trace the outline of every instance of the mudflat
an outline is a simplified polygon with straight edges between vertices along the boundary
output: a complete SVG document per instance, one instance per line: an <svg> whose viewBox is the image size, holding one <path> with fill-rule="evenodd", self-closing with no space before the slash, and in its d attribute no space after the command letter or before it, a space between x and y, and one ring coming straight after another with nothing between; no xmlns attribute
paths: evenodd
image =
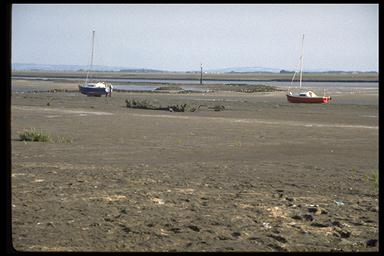
<svg viewBox="0 0 384 256"><path fill-rule="evenodd" d="M378 93L341 93L334 96L330 104L293 104L286 101L285 92L244 93L219 91L210 93L148 93L116 92L110 97L90 97L70 92L12 93L11 103L12 177L12 238L14 249L23 251L296 251L378 251L378 186L376 180L378 172ZM196 112L175 112L127 108L124 100L145 99L162 106L181 104L200 106ZM26 142L20 140L18 134L31 127L58 139L48 142ZM216 105L225 106L223 111L213 111Z"/></svg>

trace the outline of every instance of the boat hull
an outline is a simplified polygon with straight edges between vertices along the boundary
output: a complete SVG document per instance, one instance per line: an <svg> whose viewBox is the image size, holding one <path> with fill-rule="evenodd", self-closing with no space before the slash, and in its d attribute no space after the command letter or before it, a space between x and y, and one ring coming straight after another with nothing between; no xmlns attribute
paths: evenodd
<svg viewBox="0 0 384 256"><path fill-rule="evenodd" d="M79 89L80 93L84 94L88 96L100 96L105 95L107 94L106 89L107 88L99 87L89 87L81 86L80 84Z"/></svg>
<svg viewBox="0 0 384 256"><path fill-rule="evenodd" d="M317 97L313 97L299 96L285 95L287 96L287 100L292 103L328 103L331 99L331 97L327 96Z"/></svg>

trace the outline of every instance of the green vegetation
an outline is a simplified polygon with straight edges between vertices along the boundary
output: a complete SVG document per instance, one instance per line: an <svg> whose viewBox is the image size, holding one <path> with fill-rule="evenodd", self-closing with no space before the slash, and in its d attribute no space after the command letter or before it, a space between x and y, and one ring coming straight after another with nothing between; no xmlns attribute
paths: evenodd
<svg viewBox="0 0 384 256"><path fill-rule="evenodd" d="M205 106L207 105L203 105L193 106L189 104L171 105L164 107L160 105L156 106L149 101L145 99L139 100L135 99L131 99L131 100L126 99L125 101L126 103L126 107L129 108L143 109L156 110L161 110L173 112L195 112L199 110L201 106ZM226 108L222 105L216 105L212 107L208 107L208 109L212 109L215 111L221 111L225 109Z"/></svg>
<svg viewBox="0 0 384 256"><path fill-rule="evenodd" d="M373 179L375 187L378 187L379 185L379 176L378 172L377 172L373 174Z"/></svg>
<svg viewBox="0 0 384 256"><path fill-rule="evenodd" d="M173 105L165 107L160 106L156 106L152 104L152 103L145 99L141 100L134 100L136 99L128 100L126 99L125 101L128 108L146 109L155 110L164 110L172 112L185 112L188 106L190 105L185 104L179 105Z"/></svg>
<svg viewBox="0 0 384 256"><path fill-rule="evenodd" d="M279 91L279 89L273 86L264 85L260 84L256 85L238 84L226 84L226 87L222 90L228 91L243 92L247 93L264 92L268 92Z"/></svg>
<svg viewBox="0 0 384 256"><path fill-rule="evenodd" d="M168 91L175 90L179 91L183 90L180 86L174 85L172 86L162 86L155 89L157 91Z"/></svg>
<svg viewBox="0 0 384 256"><path fill-rule="evenodd" d="M73 139L65 137L66 136L59 136L53 137L50 135L41 131L36 130L35 128L32 128L28 130L25 130L21 133L19 133L19 137L21 141L43 142L52 142L70 144L73 142Z"/></svg>
<svg viewBox="0 0 384 256"><path fill-rule="evenodd" d="M57 138L56 136L55 142L60 143L71 144L73 143L73 139L62 136L58 136Z"/></svg>
<svg viewBox="0 0 384 256"><path fill-rule="evenodd" d="M126 101L126 106L129 108L147 109L156 109L156 107L152 105L149 101L145 99L141 100L134 100L136 99L128 100L126 98L125 103Z"/></svg>
<svg viewBox="0 0 384 256"><path fill-rule="evenodd" d="M368 173L366 176L366 178L367 182L371 183L371 184L376 190L379 186L379 171L377 170L372 171L369 175Z"/></svg>
<svg viewBox="0 0 384 256"><path fill-rule="evenodd" d="M371 179L375 188L378 188L379 184L379 173L377 169L375 172L374 170L371 174Z"/></svg>
<svg viewBox="0 0 384 256"><path fill-rule="evenodd" d="M29 141L46 142L51 141L51 139L50 135L46 134L41 131L37 131L37 130L33 128L29 130L26 130L18 135L21 141Z"/></svg>

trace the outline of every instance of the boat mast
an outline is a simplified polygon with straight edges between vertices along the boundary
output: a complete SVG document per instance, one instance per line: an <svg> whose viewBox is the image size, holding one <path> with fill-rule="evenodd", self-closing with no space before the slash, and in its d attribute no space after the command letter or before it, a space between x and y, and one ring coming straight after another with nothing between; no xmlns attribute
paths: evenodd
<svg viewBox="0 0 384 256"><path fill-rule="evenodd" d="M302 86L302 80L303 64L303 49L304 37L304 33L302 36L302 46L301 50L300 63L300 80L299 85L301 89Z"/></svg>
<svg viewBox="0 0 384 256"><path fill-rule="evenodd" d="M91 69L92 71L93 63L94 45L94 38L95 32L93 29L92 34L92 44L91 59L90 68L89 68L87 73L85 85L86 84L88 83L88 79L90 71Z"/></svg>

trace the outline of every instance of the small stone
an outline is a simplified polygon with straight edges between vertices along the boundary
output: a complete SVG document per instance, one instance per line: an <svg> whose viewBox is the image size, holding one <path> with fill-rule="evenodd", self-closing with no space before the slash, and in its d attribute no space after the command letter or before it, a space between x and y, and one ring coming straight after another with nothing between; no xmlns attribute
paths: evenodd
<svg viewBox="0 0 384 256"><path fill-rule="evenodd" d="M369 239L371 240L367 240L366 245L366 247L375 247L377 244L378 240L376 239Z"/></svg>
<svg viewBox="0 0 384 256"><path fill-rule="evenodd" d="M292 202L296 200L292 197L286 197L286 200Z"/></svg>
<svg viewBox="0 0 384 256"><path fill-rule="evenodd" d="M302 220L303 218L303 217L299 215L295 215L290 218L297 220Z"/></svg>
<svg viewBox="0 0 384 256"><path fill-rule="evenodd" d="M50 226L55 227L53 223L54 222L49 222L48 221L47 226Z"/></svg>
<svg viewBox="0 0 384 256"><path fill-rule="evenodd" d="M336 221L331 222L331 224L338 227L342 227L342 226L341 222L336 220Z"/></svg>
<svg viewBox="0 0 384 256"><path fill-rule="evenodd" d="M122 229L125 233L129 233L133 231L128 227L124 226L126 227L123 227Z"/></svg>
<svg viewBox="0 0 384 256"><path fill-rule="evenodd" d="M314 217L310 214L305 214L304 213L303 218L308 221L313 221L314 219Z"/></svg>
<svg viewBox="0 0 384 256"><path fill-rule="evenodd" d="M263 222L262 224L264 228L269 229L271 228L270 224L266 222Z"/></svg>
<svg viewBox="0 0 384 256"><path fill-rule="evenodd" d="M168 229L171 231L175 233L181 233L182 232L180 228L175 227L175 228Z"/></svg>
<svg viewBox="0 0 384 256"><path fill-rule="evenodd" d="M256 236L252 236L247 239L249 240L260 240L261 238Z"/></svg>
<svg viewBox="0 0 384 256"><path fill-rule="evenodd" d="M377 205L376 207L372 207L371 206L370 211L374 212L378 212L379 211L379 207Z"/></svg>
<svg viewBox="0 0 384 256"><path fill-rule="evenodd" d="M126 209L122 209L124 210L119 211L124 214L128 214L128 210Z"/></svg>
<svg viewBox="0 0 384 256"><path fill-rule="evenodd" d="M223 235L219 235L218 238L220 240L230 240L231 238Z"/></svg>
<svg viewBox="0 0 384 256"><path fill-rule="evenodd" d="M348 238L350 237L352 232L351 231L338 228L334 231L336 231L338 233L341 238Z"/></svg>
<svg viewBox="0 0 384 256"><path fill-rule="evenodd" d="M198 232L200 231L200 228L194 225L190 225L187 227L193 230L193 231Z"/></svg>
<svg viewBox="0 0 384 256"><path fill-rule="evenodd" d="M329 227L330 225L328 223L314 222L310 224L312 225L310 226L319 227Z"/></svg>
<svg viewBox="0 0 384 256"><path fill-rule="evenodd" d="M231 235L235 237L237 237L241 236L241 233L239 232L233 232Z"/></svg>
<svg viewBox="0 0 384 256"><path fill-rule="evenodd" d="M283 236L275 234L272 234L268 236L271 237L278 241L283 243L287 243L287 241Z"/></svg>
<svg viewBox="0 0 384 256"><path fill-rule="evenodd" d="M341 206L345 205L343 204L345 203L339 200L338 200L333 201L337 204L336 205Z"/></svg>
<svg viewBox="0 0 384 256"><path fill-rule="evenodd" d="M316 207L309 207L308 210L310 212L315 212L319 209Z"/></svg>

